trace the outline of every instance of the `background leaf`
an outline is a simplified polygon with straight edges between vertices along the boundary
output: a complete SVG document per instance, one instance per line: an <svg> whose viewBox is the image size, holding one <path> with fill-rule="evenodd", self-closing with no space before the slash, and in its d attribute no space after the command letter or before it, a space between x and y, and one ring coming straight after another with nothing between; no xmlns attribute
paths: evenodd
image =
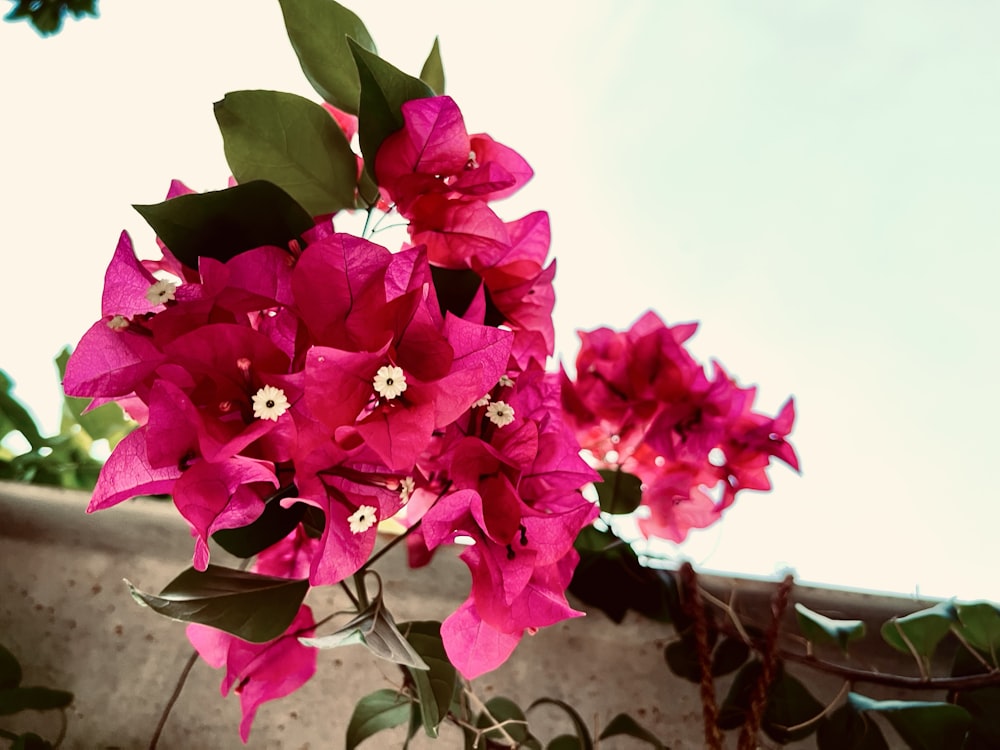
<svg viewBox="0 0 1000 750"><path fill-rule="evenodd" d="M641 480L636 476L618 469L612 470L602 468L599 472L603 481L595 484L597 490L601 511L612 514L627 514L633 512L640 504L642 499Z"/></svg>
<svg viewBox="0 0 1000 750"><path fill-rule="evenodd" d="M239 184L261 179L278 185L313 217L354 208L357 171L357 160L343 132L327 111L315 103L295 94L272 91L255 90L231 92L214 105L215 116L223 137L226 160Z"/></svg>
<svg viewBox="0 0 1000 750"><path fill-rule="evenodd" d="M445 79L439 44L439 40L436 36L431 50L420 72L420 79L426 83L438 95L443 95L445 92Z"/></svg>
<svg viewBox="0 0 1000 750"><path fill-rule="evenodd" d="M190 567L169 583L158 596L143 592L127 581L131 594L136 601L171 619L202 624L230 633L250 642L263 643L282 635L294 619L309 588L308 580L288 580L210 565L203 573Z"/></svg>
<svg viewBox="0 0 1000 750"><path fill-rule="evenodd" d="M870 718L854 709L848 702L820 721L817 733L817 750L888 750L888 745L878 725Z"/></svg>
<svg viewBox="0 0 1000 750"><path fill-rule="evenodd" d="M949 703L906 701L877 701L853 692L848 695L849 704L859 711L867 711L879 713L885 717L904 741L917 750L942 750L961 747L966 731L971 723L971 716L964 708Z"/></svg>
<svg viewBox="0 0 1000 750"><path fill-rule="evenodd" d="M540 698L533 702L529 707L529 711L534 708L540 705L553 705L563 710L570 718L573 723L576 735L580 743L581 750L593 750L594 744L588 728L585 722L575 708L566 702L561 700L550 698Z"/></svg>
<svg viewBox="0 0 1000 750"><path fill-rule="evenodd" d="M356 63L361 83L361 91L359 103L359 140L367 171L374 177L375 161L377 151L386 137L403 127L404 123L400 107L407 101L434 96L434 92L425 82L404 73L351 39L349 44Z"/></svg>
<svg viewBox="0 0 1000 750"><path fill-rule="evenodd" d="M267 181L252 181L222 190L182 195L158 204L134 206L176 257L190 268L197 268L199 257L211 257L224 262L244 251L267 245L285 247L290 240L298 238L313 226L312 217L281 188Z"/></svg>
<svg viewBox="0 0 1000 750"><path fill-rule="evenodd" d="M441 623L434 621L417 621L404 623L399 626L409 643L429 668L425 670L407 667L409 675L413 681L420 705L420 717L427 735L433 738L438 737L438 727L447 714L452 702L457 682L457 671L448 658L444 648L440 632Z"/></svg>
<svg viewBox="0 0 1000 750"><path fill-rule="evenodd" d="M56 690L44 687L28 687L22 686L0 690L0 715L9 715L25 710L47 710L67 707L73 701L73 693L61 690Z"/></svg>
<svg viewBox="0 0 1000 750"><path fill-rule="evenodd" d="M219 530L211 536L214 540L229 553L242 558L249 558L266 549L287 536L296 527L303 517L308 504L300 502L294 503L288 508L282 507L280 499L291 496L296 489L292 486L267 498L263 513L253 522L245 527Z"/></svg>
<svg viewBox="0 0 1000 750"><path fill-rule="evenodd" d="M529 739L530 735L525 715L518 705L508 698L502 696L498 696L486 702L485 709L480 715L476 723L477 728L484 729L504 722L503 731L499 729L491 729L482 736L488 741L503 742L504 732L517 742L522 743ZM481 743L478 747L484 747Z"/></svg>
<svg viewBox="0 0 1000 750"><path fill-rule="evenodd" d="M958 604L955 608L959 623L958 632L970 645L987 655L995 666L998 666L998 652L1000 652L1000 611L994 604L987 602L976 602L964 604Z"/></svg>
<svg viewBox="0 0 1000 750"><path fill-rule="evenodd" d="M4 646L0 644L0 689L8 689L17 687L20 683L22 678L22 669L16 657Z"/></svg>
<svg viewBox="0 0 1000 750"><path fill-rule="evenodd" d="M333 0L279 0L288 36L306 78L325 101L352 114L358 114L360 85L357 71L346 37L350 37L361 47L373 53L377 52L374 42L360 18L351 11Z"/></svg>
<svg viewBox="0 0 1000 750"><path fill-rule="evenodd" d="M353 750L364 740L383 730L402 725L409 720L411 712L411 700L393 689L381 689L367 695L358 702L350 718L346 733L346 750Z"/></svg>
<svg viewBox="0 0 1000 750"><path fill-rule="evenodd" d="M618 713L607 725L598 738L603 740L613 736L625 735L642 740L657 750L666 750L666 746L654 735L629 715L625 713Z"/></svg>
<svg viewBox="0 0 1000 750"><path fill-rule="evenodd" d="M811 642L821 644L826 643L838 645L846 654L849 643L863 637L865 633L865 623L860 620L837 620L829 618L808 608L800 603L795 603L795 609L798 623L803 636Z"/></svg>
<svg viewBox="0 0 1000 750"><path fill-rule="evenodd" d="M912 644L921 660L924 670L929 670L931 658L938 644L949 631L953 623L957 622L957 616L953 602L947 601L902 617L892 618L882 625L881 634L884 640L902 653L910 654L912 650L907 646L906 639Z"/></svg>
<svg viewBox="0 0 1000 750"><path fill-rule="evenodd" d="M770 688L768 694L768 700L761 727L767 735L779 743L784 744L803 739L817 730L819 722L813 722L822 712L824 707L808 690L802 682L787 673L782 668ZM807 725L791 731L792 727L797 727L803 724Z"/></svg>

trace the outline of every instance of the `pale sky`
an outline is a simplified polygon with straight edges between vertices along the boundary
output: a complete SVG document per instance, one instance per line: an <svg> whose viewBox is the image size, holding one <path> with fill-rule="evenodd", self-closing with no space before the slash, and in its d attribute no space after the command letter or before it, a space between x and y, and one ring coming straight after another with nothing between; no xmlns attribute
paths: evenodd
<svg viewBox="0 0 1000 750"><path fill-rule="evenodd" d="M365 21L384 58L415 75L438 34L449 88L472 132L485 132L520 151L536 170L534 181L497 209L509 220L538 208L551 212L557 273L557 346L567 359L576 355L576 328L625 327L650 307L669 322L701 320L693 351L705 362L716 357L744 384L759 383L758 408L772 414L794 393L800 415L792 438L802 461L802 476L776 464L772 494L744 493L720 524L678 550L703 568L769 576L789 566L802 580L931 595L1000 599L992 558L1000 514L992 479L1000 401L994 394L1000 309L994 286L1000 267L1000 57L994 52L1000 5L983 2L685 2L625 0L583 3L468 0L347 2ZM225 187L228 172L211 106L228 91L264 87L318 98L306 83L285 35L277 0L101 0L101 18L68 23L59 36L41 40L24 23L0 25L2 171L0 241L4 255L0 315L6 329L0 362L49 431L57 429L58 389L51 359L98 318L103 275L121 229L129 229L142 255L156 254L151 232L129 204L160 202L172 177L202 191Z"/></svg>

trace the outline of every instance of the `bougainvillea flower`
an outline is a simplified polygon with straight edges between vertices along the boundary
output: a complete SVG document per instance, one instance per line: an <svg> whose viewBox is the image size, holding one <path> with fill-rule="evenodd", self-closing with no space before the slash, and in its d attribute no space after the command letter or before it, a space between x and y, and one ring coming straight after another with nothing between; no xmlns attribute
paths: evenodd
<svg viewBox="0 0 1000 750"><path fill-rule="evenodd" d="M177 465L154 468L149 464L146 436L148 427L139 427L120 441L102 467L93 493L87 509L88 513L107 508L133 497L141 495L169 493L182 472Z"/></svg>
<svg viewBox="0 0 1000 750"><path fill-rule="evenodd" d="M224 697L233 689L240 697L242 720L240 726L240 737L246 744L258 708L262 703L289 695L307 682L316 673L317 649L302 645L298 638L313 636L315 624L311 609L303 604L285 634L274 640L264 643L250 643L222 631L199 624L189 624L186 631L188 639L204 660L215 669L225 667L226 671L221 684L221 692Z"/></svg>

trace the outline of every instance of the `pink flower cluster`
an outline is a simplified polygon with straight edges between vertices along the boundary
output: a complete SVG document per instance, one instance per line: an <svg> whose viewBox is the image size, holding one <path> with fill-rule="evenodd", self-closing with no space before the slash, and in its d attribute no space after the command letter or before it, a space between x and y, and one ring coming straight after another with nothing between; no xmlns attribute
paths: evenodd
<svg viewBox="0 0 1000 750"><path fill-rule="evenodd" d="M558 378L543 371L552 349L553 264L545 265L549 242L548 217L543 211L506 223L488 205L522 186L532 173L522 157L484 135L468 136L456 104L445 96L404 104L405 127L384 142L375 169L384 196L408 222L412 243L395 252L319 220L298 244L257 247L224 261L202 256L196 270L183 265L164 247L162 261L139 261L124 232L105 276L101 318L86 332L68 363L63 388L71 395L119 402L139 424L106 461L88 510L101 510L141 494L168 493L195 536L193 563L201 571L210 563L209 539L220 530L244 527L260 517L269 498L280 492L282 506L305 502L323 513L322 537L309 537L301 526L257 558L253 571L308 579L312 585L336 584L359 570L372 554L379 522L395 517L412 526L411 560L422 565L441 544L473 541L461 554L473 574L470 596L442 625L447 655L467 678L495 668L509 656L523 634L578 614L564 596L577 559L572 542L598 512L580 490L598 477L580 456L578 443L561 418ZM265 652L301 662L300 683L311 675L316 657L288 655L303 647L293 638L259 647L191 626L192 639L209 662L229 665L223 691L236 685L244 700L244 738L258 702L287 693L289 685L270 674ZM475 285L463 310L443 312L433 268L474 274ZM291 628L301 631L313 625L306 607ZM175 182L168 199L187 190Z"/></svg>
<svg viewBox="0 0 1000 750"><path fill-rule="evenodd" d="M575 382L563 371L561 396L566 415L584 449L590 452L598 468L626 470L642 481L642 504L647 510L637 523L645 535L681 542L692 528L705 528L719 519L741 489L767 490L771 487L766 471L773 456L798 470L797 456L787 440L795 418L793 399L789 399L773 419L752 409L757 389L741 387L714 361L710 377L684 346L698 327L692 322L668 327L655 313L647 312L625 333L603 328L581 334L581 348L577 357Z"/></svg>

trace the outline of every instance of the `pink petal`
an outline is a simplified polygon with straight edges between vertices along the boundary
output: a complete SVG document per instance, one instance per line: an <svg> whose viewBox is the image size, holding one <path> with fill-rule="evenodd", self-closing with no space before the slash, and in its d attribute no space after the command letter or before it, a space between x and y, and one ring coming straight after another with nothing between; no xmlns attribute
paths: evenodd
<svg viewBox="0 0 1000 750"><path fill-rule="evenodd" d="M181 473L176 465L152 469L147 458L146 427L141 427L128 434L116 447L102 468L87 510L88 513L110 507L132 497L144 494L161 494L170 492Z"/></svg>
<svg viewBox="0 0 1000 750"><path fill-rule="evenodd" d="M476 611L474 602L470 598L455 612L442 622L441 631L443 643L450 662L457 668L466 679L473 679L502 665L509 657L521 639L522 633L506 633L493 628L482 620Z"/></svg>

